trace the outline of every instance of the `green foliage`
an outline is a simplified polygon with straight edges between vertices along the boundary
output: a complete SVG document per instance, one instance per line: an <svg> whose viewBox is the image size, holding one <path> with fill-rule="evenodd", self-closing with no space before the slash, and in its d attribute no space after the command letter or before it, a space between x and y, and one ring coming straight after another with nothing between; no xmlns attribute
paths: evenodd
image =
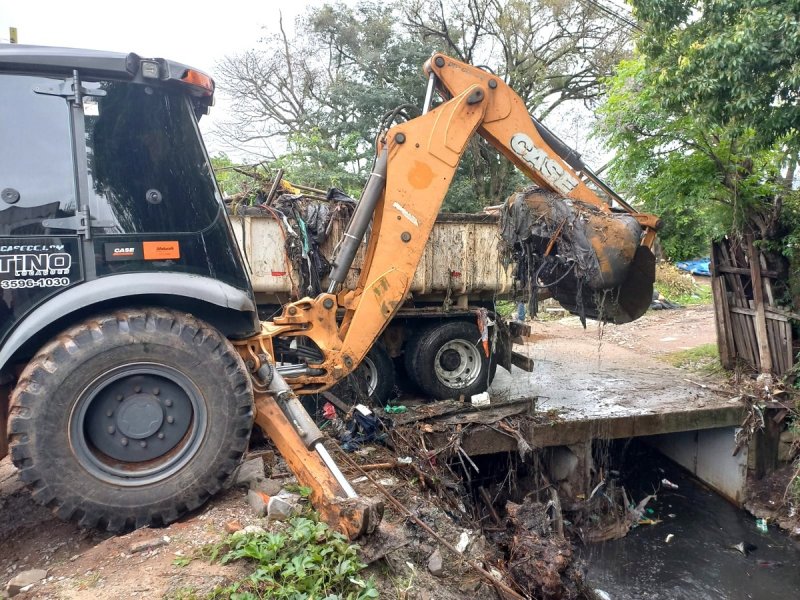
<svg viewBox="0 0 800 600"><path fill-rule="evenodd" d="M800 5L797 0L717 0L713 1L631 0L634 12L644 30L638 46L654 68L655 80L664 108L672 114L704 115L708 121L729 129L736 137L752 135L757 148L772 148L777 142L797 147L800 113L797 107L800 90L800 28L798 24Z"/></svg>
<svg viewBox="0 0 800 600"><path fill-rule="evenodd" d="M218 183L224 193L229 196L243 192L251 186L252 182L251 178L235 170L237 166L226 154L222 153L211 157L212 166Z"/></svg>
<svg viewBox="0 0 800 600"><path fill-rule="evenodd" d="M656 265L656 280L654 286L657 291L667 299L683 306L692 305L707 305L712 303L712 295L710 285L701 285L697 284L691 274L680 270L668 263L661 262Z"/></svg>
<svg viewBox="0 0 800 600"><path fill-rule="evenodd" d="M440 50L472 64L485 65L510 84L537 116L543 119L555 109L572 101L594 102L600 92L600 78L629 48L629 32L613 19L578 0L470 0L466 3L455 0L415 0L379 2L372 0L354 4L337 2L309 8L297 21L294 35L288 35L283 25L270 28L259 48L223 60L216 71L220 89L231 97L234 107L232 120L218 127L216 135L238 149L258 152L285 169L288 179L323 188L333 184L352 194L357 193L373 161L375 140L387 112L404 105L400 119L418 117L427 84L421 68L433 51ZM519 186L519 173L487 143L475 140L469 145L444 204L444 210L474 212L487 205L500 203Z"/></svg>
<svg viewBox="0 0 800 600"><path fill-rule="evenodd" d="M767 245L774 240L777 252L786 254L783 236L796 236L794 225L785 223L784 208L797 201L797 191L792 189L800 146L800 110L798 103L800 84L800 3L796 0L726 0L713 2L650 0L632 0L633 9L644 31L637 41L639 55L620 64L615 75L608 80L608 99L602 108L599 132L618 153L609 175L623 191L636 197L650 211L662 216L666 225L661 234L664 251L672 261L707 254L710 240L726 234L753 234Z"/></svg>
<svg viewBox="0 0 800 600"><path fill-rule="evenodd" d="M254 570L249 576L215 592L213 598L229 598L233 600L246 600L260 598L295 600L304 599L337 600L363 600L379 597L371 580L364 579L360 574L366 565L359 560L356 546L349 543L346 538L312 516L298 516L289 520L284 531L277 532L247 533L240 531L232 534L221 544L209 547L204 551L208 559L226 564L238 561L246 561L254 565Z"/></svg>
<svg viewBox="0 0 800 600"><path fill-rule="evenodd" d="M359 172L353 172L353 166L367 160L366 151L360 147L358 133L351 133L340 140L335 148L326 141L326 137L320 129L314 128L307 132L294 134L289 137L288 152L271 163L270 167L275 170L284 168L284 178L289 181L321 189L336 187L357 198L364 183Z"/></svg>

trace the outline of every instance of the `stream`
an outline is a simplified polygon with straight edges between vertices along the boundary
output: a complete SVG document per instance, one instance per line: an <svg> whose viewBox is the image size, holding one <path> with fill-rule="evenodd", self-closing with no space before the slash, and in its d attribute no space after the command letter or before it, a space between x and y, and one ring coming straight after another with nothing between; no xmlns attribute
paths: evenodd
<svg viewBox="0 0 800 600"><path fill-rule="evenodd" d="M664 477L678 485L678 489L661 489L655 499L649 503L647 518L662 521L654 525L639 525L624 538L582 548L582 554L588 565L588 580L591 586L607 593L612 600L743 600L800 599L800 546L770 524L767 534L760 532L753 517L708 489L676 464L640 443L632 442L624 448L619 468L622 480L634 501L638 501L655 489ZM732 547L742 542L755 547L746 556ZM667 544L666 537L673 536Z"/></svg>

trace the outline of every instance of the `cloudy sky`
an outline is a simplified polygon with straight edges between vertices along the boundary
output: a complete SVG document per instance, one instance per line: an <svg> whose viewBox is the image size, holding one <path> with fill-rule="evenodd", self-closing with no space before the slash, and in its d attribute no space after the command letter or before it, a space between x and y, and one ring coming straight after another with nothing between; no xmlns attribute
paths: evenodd
<svg viewBox="0 0 800 600"><path fill-rule="evenodd" d="M137 53L142 56L171 58L213 74L216 62L224 56L254 47L266 28L276 27L281 13L288 30L297 15L310 5L321 4L323 0L293 0L289 2L277 2L270 0L227 0L207 4L210 8L204 8L200 2L188 2L181 0L139 0L135 2L115 2L111 0L82 0L75 2L60 0L0 0L0 42L9 42L9 26L18 28L18 43L87 48ZM223 98L219 97L210 117L203 119L202 128L206 132L227 108ZM211 152L217 151L212 138L206 136Z"/></svg>

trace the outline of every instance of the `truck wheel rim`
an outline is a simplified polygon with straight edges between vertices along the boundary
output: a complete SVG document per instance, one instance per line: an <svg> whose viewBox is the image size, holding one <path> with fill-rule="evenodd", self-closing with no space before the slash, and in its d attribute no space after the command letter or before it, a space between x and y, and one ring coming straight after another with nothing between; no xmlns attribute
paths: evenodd
<svg viewBox="0 0 800 600"><path fill-rule="evenodd" d="M437 377L442 384L452 389L461 389L469 386L476 382L480 376L482 363L480 351L477 346L463 339L457 339L449 341L441 346L437 352L434 361L434 370Z"/></svg>
<svg viewBox="0 0 800 600"><path fill-rule="evenodd" d="M365 357L362 362L364 376L366 380L367 388L367 395L372 396L377 388L378 379L379 375L375 364L369 357Z"/></svg>
<svg viewBox="0 0 800 600"><path fill-rule="evenodd" d="M150 363L135 363L112 369L98 377L83 390L70 416L70 446L83 468L99 479L117 485L130 487L145 485L167 478L183 467L195 455L204 437L207 426L207 410L202 394L186 375L168 366Z"/></svg>

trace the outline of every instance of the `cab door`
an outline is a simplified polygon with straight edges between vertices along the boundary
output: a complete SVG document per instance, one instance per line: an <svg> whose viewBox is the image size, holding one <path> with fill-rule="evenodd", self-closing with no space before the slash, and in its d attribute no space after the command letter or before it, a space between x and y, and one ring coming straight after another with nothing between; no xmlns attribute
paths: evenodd
<svg viewBox="0 0 800 600"><path fill-rule="evenodd" d="M51 91L65 88L64 78L24 74L0 73L0 209L0 347L13 328L25 315L47 299L83 280L81 240L76 229L69 227L70 221L79 217L81 208L75 182L74 149L70 103L64 96Z"/></svg>

